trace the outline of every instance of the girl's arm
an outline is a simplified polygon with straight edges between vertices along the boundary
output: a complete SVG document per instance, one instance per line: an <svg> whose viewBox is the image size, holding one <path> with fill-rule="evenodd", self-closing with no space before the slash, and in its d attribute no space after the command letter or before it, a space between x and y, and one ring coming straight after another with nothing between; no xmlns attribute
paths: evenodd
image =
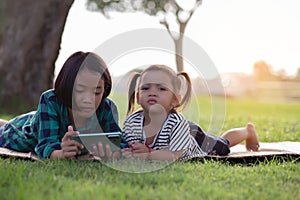
<svg viewBox="0 0 300 200"><path fill-rule="evenodd" d="M40 100L38 107L37 112L33 121L34 126L32 127L37 134L37 138L38 142L35 148L35 152L37 153L39 157L44 158L49 158L51 154L54 150L58 150L61 149L61 138L64 136L60 136L59 132L61 127L59 121L60 116L59 115L60 110L57 105L56 98L53 91L49 91L42 94Z"/></svg>
<svg viewBox="0 0 300 200"><path fill-rule="evenodd" d="M66 158L72 156L68 154L66 155L65 153L73 150L77 152L80 147L79 143L70 140L70 135L75 134L73 130L68 129L68 117L63 109L64 109L58 101L55 95L53 89L48 91L44 92L41 96L36 115L33 121L32 128L36 134L37 142L38 142L35 148L35 152L42 158Z"/></svg>
<svg viewBox="0 0 300 200"><path fill-rule="evenodd" d="M146 159L148 160L152 160L167 161L171 162L179 160L184 151L184 150L175 151L163 150L156 150L151 152L150 152L146 155Z"/></svg>
<svg viewBox="0 0 300 200"><path fill-rule="evenodd" d="M172 162L178 160L182 155L184 151L184 150L175 151L163 150L154 150L141 153L143 152L140 152L138 153L133 150L131 149L133 148L124 148L126 149L122 149L122 156L126 158L137 158L141 160L150 160L165 161ZM135 143L135 144L139 144L144 145L140 143Z"/></svg>
<svg viewBox="0 0 300 200"><path fill-rule="evenodd" d="M165 150L154 150L149 147L148 146L141 143L129 143L129 148L126 148L122 150L122 155L127 158L138 158L142 160L150 160L169 161L174 161L178 160L181 156L183 154L184 150L175 151Z"/></svg>

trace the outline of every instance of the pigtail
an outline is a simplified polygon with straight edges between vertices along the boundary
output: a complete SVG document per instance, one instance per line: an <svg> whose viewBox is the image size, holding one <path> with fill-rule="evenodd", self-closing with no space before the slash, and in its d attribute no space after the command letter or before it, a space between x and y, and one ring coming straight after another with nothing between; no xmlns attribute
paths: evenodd
<svg viewBox="0 0 300 200"><path fill-rule="evenodd" d="M185 94L182 99L180 104L182 107L183 108L188 104L191 98L192 87L191 84L191 80L189 76L186 72L180 72L177 74L178 78L181 76L186 80L186 90Z"/></svg>
<svg viewBox="0 0 300 200"><path fill-rule="evenodd" d="M136 85L137 81L140 76L140 73L134 73L134 74L131 79L129 86L128 95L128 106L127 115L131 114L134 110L135 98L136 94L135 96Z"/></svg>

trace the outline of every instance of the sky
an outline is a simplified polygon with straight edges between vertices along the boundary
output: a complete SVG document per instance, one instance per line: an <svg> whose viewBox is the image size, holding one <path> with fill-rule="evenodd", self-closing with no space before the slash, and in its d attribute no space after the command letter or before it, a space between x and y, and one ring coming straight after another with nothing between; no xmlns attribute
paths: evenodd
<svg viewBox="0 0 300 200"><path fill-rule="evenodd" d="M300 66L300 0L203 0L202 6L198 7L188 24L186 29L185 36L203 49L211 60L219 73L234 72L240 72L248 74L252 74L254 63L262 60L269 64L274 70L284 69L289 76L295 74ZM147 28L152 28L166 30L159 22L157 17L147 15L143 13L112 13L110 19L105 18L101 13L88 11L85 6L85 0L75 0L70 10L62 37L61 48L56 64L56 74L69 55L76 51L93 51L107 41L113 41L115 37L123 34L129 31ZM171 66L175 66L174 56L167 52L152 49L148 50L137 50L119 55L112 61L108 63L109 68L113 75L119 75L131 69L128 65L137 66L160 62ZM185 53L185 47L182 52ZM123 45L127 44L125 41ZM115 49L108 49L111 51Z"/></svg>

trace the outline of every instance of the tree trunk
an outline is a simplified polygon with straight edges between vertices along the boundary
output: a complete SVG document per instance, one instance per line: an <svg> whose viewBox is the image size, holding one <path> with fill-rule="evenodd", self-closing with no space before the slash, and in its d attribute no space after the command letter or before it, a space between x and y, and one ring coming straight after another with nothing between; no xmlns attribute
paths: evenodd
<svg viewBox="0 0 300 200"><path fill-rule="evenodd" d="M183 56L182 58L183 54L183 37L180 36L177 40L174 40L175 44L175 50L176 54L175 59L176 57L176 62L177 72L182 72L184 68L183 61Z"/></svg>
<svg viewBox="0 0 300 200"><path fill-rule="evenodd" d="M176 61L177 71L180 72L182 72L184 70L183 55L183 41L185 29L188 22L188 21L186 22L179 22L179 35L177 39L174 39L175 47L176 57L175 55Z"/></svg>
<svg viewBox="0 0 300 200"><path fill-rule="evenodd" d="M54 74L55 64L60 48L61 37L69 10L74 0L2 0L1 7L1 11L5 12L1 14L0 35L0 112L6 112L10 111L14 112L21 111L20 109L31 109L36 107L40 94L44 91L52 87Z"/></svg>

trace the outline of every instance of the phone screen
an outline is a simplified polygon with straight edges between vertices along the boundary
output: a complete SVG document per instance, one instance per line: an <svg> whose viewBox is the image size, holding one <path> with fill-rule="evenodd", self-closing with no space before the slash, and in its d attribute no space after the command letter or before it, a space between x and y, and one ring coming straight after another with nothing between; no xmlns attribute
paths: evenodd
<svg viewBox="0 0 300 200"><path fill-rule="evenodd" d="M119 132L112 132L108 133L94 133L84 134L80 134L76 136L71 136L71 139L75 140L80 143L84 145L84 147L81 151L81 155L86 154L93 151L93 146L99 144L97 143L101 142L104 148L108 144L110 147L111 151L116 151L120 150L121 140L121 133Z"/></svg>

